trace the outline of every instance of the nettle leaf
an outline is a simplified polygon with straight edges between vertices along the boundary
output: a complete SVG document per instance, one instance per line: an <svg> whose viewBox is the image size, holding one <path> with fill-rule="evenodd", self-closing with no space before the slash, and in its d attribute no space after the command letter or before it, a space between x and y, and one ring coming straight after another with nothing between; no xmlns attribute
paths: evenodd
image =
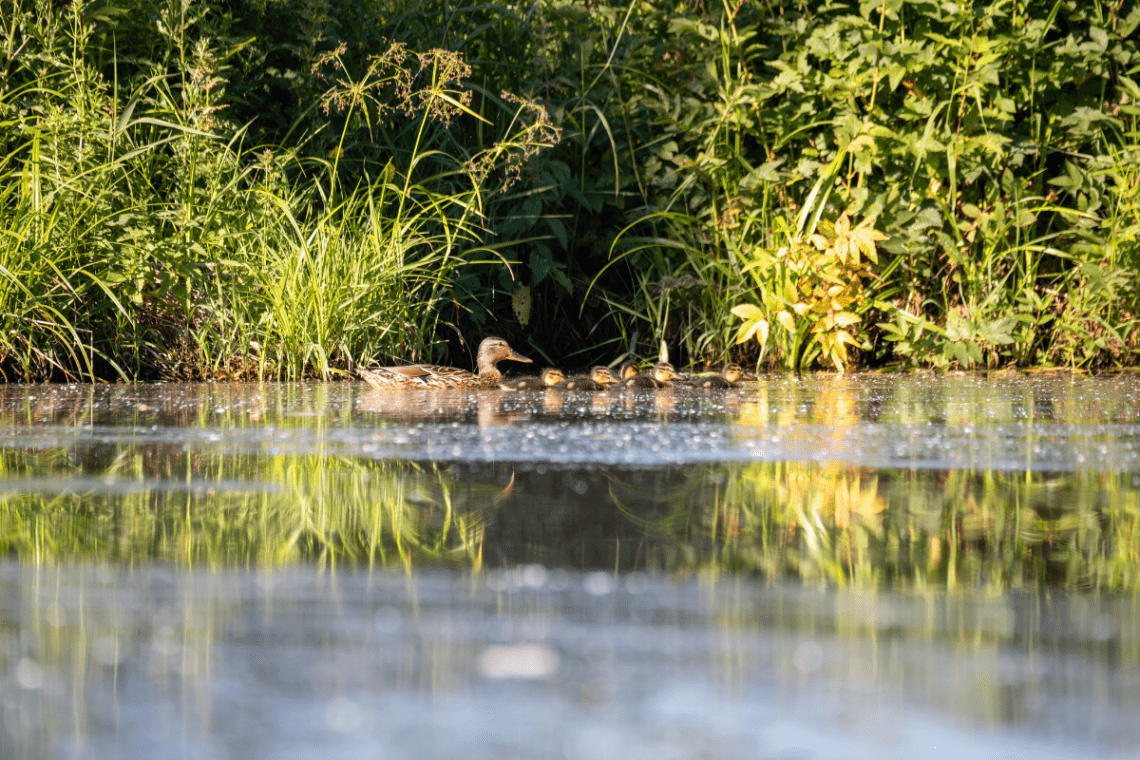
<svg viewBox="0 0 1140 760"><path fill-rule="evenodd" d="M553 268L553 259L549 248L540 244L531 253L528 263L531 270L533 279L532 283L536 286L542 282L551 272Z"/></svg>
<svg viewBox="0 0 1140 760"><path fill-rule="evenodd" d="M1098 27L1090 27L1089 32L1089 37L1101 52L1106 51L1109 43L1109 38L1108 34L1105 30Z"/></svg>
<svg viewBox="0 0 1140 760"><path fill-rule="evenodd" d="M568 233L564 224L559 218L551 216L545 216L545 220L564 250L568 250Z"/></svg>

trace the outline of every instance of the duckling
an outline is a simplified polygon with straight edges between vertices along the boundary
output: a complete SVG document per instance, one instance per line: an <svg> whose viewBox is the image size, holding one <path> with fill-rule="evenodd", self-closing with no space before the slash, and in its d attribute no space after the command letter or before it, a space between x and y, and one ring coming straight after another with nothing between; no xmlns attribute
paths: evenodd
<svg viewBox="0 0 1140 760"><path fill-rule="evenodd" d="M618 373L618 379L623 382L634 377L639 375L640 371L637 362L633 361L627 361L620 365Z"/></svg>
<svg viewBox="0 0 1140 760"><path fill-rule="evenodd" d="M681 378L671 364L666 362L662 362L655 365L652 369L652 378L657 388L663 388L684 385L684 383L680 383L674 382Z"/></svg>
<svg viewBox="0 0 1140 760"><path fill-rule="evenodd" d="M561 370L553 368L544 368L539 377L526 377L500 381L499 386L502 390L539 390L559 386L567 379Z"/></svg>
<svg viewBox="0 0 1140 760"><path fill-rule="evenodd" d="M741 366L735 363L729 363L724 366L718 375L695 378L691 383L692 387L699 388L733 388L738 387L743 376L744 372Z"/></svg>
<svg viewBox="0 0 1140 760"><path fill-rule="evenodd" d="M621 365L619 372L622 385L629 388L637 388L650 389L658 387L653 377L641 374L635 362L628 361Z"/></svg>
<svg viewBox="0 0 1140 760"><path fill-rule="evenodd" d="M356 370L361 378L374 388L381 390L418 389L465 389L494 388L498 386L502 376L497 367L497 363L506 359L528 363L532 360L515 352L504 339L496 337L487 337L481 342L477 356L477 374L457 368L435 365L407 365Z"/></svg>
<svg viewBox="0 0 1140 760"><path fill-rule="evenodd" d="M597 366L591 369L589 375L573 375L566 379L560 387L570 390L583 390L596 391L603 390L609 385L620 382L607 367Z"/></svg>

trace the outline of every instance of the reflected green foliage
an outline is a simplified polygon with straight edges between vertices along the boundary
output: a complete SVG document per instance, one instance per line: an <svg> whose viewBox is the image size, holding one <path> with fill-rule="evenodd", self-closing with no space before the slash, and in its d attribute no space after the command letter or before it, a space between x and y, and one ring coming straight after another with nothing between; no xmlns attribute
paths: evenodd
<svg viewBox="0 0 1140 760"><path fill-rule="evenodd" d="M784 462L690 466L673 472L608 469L569 472L585 497L565 488L567 471L540 473L508 463L452 470L443 466L374 462L343 457L277 455L260 457L159 453L141 447L122 451L97 473L73 466L65 452L7 453L0 463L9 490L0 497L0 550L29 561L50 563L79 558L135 563L158 560L184 566L285 566L301 562L363 564L406 569L442 565L471 569L531 562L588 569L653 570L669 574L724 573L860 588L983 588L993 591L1047 587L1110 591L1140 591L1140 488L1131 474L868 469L836 464Z"/></svg>
<svg viewBox="0 0 1140 760"><path fill-rule="evenodd" d="M739 575L852 588L1027 590L1046 588L1130 592L1140 591L1140 487L1133 436L1140 417L1134 377L1034 377L1002 375L985 378L819 376L813 379L779 378L717 396L671 391L644 396L595 394L569 401L559 393L442 393L409 399L338 384L222 384L6 387L0 397L0 551L36 565L86 559L134 565L156 561L182 566L362 565L405 569L445 566L475 571L528 564L594 570L650 570L673 575ZM391 442L423 437L446 457L464 439L492 446L513 436L555 434L551 450L583 442L581 431L619 446L638 421L678 435L736 436L764 457L764 442L780 440L780 460L664 465L672 451L633 467L489 459L429 460L422 447L398 461ZM877 426L918 444L897 453L872 431ZM927 444L937 458L970 448L956 470L922 454ZM847 465L842 458L881 460L880 467ZM972 466L974 458L1002 463L1000 470Z"/></svg>
<svg viewBox="0 0 1140 760"><path fill-rule="evenodd" d="M759 574L774 580L795 578L806 582L860 588L984 588L992 591L1031 590L1048 585L1072 590L1135 591L1140 589L1140 490L1132 474L868 470L849 466L790 462L706 467L691 474L688 482L659 496L652 506L636 489L615 481L612 492L623 513L657 539L646 544L647 564L655 569Z"/></svg>
<svg viewBox="0 0 1140 760"><path fill-rule="evenodd" d="M436 467L411 464L385 464L320 456L255 458L166 454L126 450L87 482L63 453L5 456L0 461L0 477L33 486L8 485L13 491L0 496L0 550L33 562L55 562L84 558L132 564L158 560L186 567L229 565L277 567L305 561L331 566L343 562L409 569L414 565L454 565L477 570L482 565L483 517L471 504L482 506L495 499L495 489L477 487L460 489ZM155 471L165 474L156 488ZM50 493L19 493L26 489Z"/></svg>

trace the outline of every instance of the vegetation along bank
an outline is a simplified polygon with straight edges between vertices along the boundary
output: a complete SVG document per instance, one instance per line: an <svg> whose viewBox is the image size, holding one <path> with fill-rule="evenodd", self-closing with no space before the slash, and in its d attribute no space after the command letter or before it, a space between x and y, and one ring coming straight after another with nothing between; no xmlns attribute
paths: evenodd
<svg viewBox="0 0 1140 760"><path fill-rule="evenodd" d="M578 2L474 3L349 0L124 0L115 2L2 0L0 8L0 368L6 380L333 377L369 362L407 360L470 366L480 337L498 334L542 364L580 368L633 355L683 366L717 366L732 359L749 368L1134 366L1140 341L1139 4L1117 1L869 2Z"/></svg>

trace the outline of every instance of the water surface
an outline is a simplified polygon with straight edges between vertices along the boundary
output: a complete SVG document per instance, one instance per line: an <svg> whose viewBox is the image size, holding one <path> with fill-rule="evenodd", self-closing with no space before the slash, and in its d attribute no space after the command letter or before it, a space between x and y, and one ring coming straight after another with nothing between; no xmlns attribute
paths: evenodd
<svg viewBox="0 0 1140 760"><path fill-rule="evenodd" d="M1136 601L1140 577L1140 382L1132 375L774 377L727 392L604 393L380 393L354 383L0 387L0 693L0 757L692 757L1139 756L1140 630Z"/></svg>

